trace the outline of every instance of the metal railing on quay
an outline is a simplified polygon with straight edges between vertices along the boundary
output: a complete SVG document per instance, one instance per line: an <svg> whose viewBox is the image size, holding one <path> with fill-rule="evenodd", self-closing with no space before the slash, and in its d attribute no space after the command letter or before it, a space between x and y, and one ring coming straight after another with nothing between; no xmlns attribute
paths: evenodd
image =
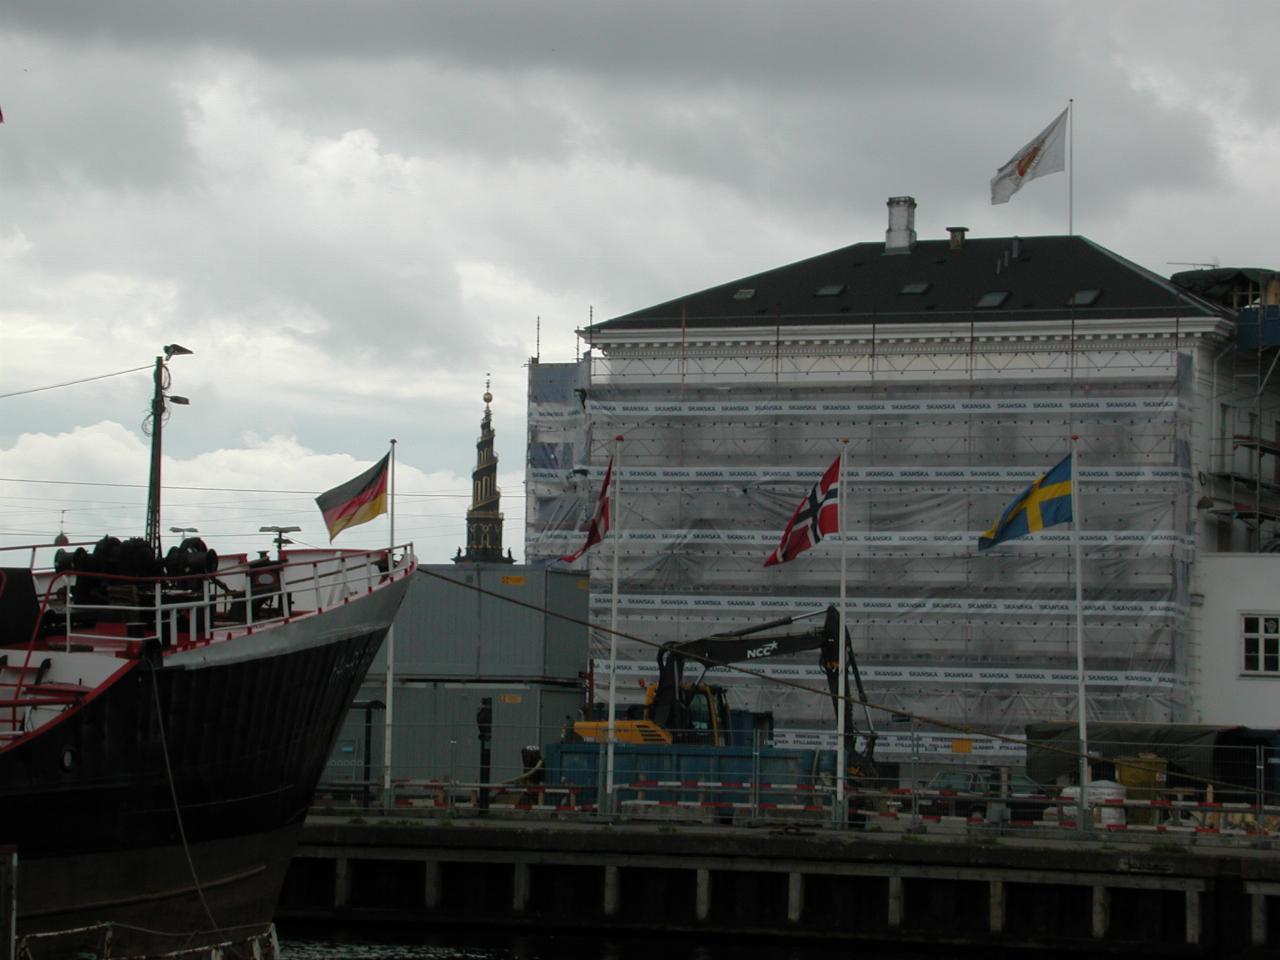
<svg viewBox="0 0 1280 960"><path fill-rule="evenodd" d="M725 747L697 744L615 745L613 777L609 778L607 743L562 743L563 725L489 724L486 755L471 717L450 723L415 723L400 719L394 724L392 777L387 778L382 764L385 728L375 720L370 700L363 711L354 709L317 795L315 811L370 816L503 816L625 820L674 820L723 824L784 823L919 833L981 830L985 835L1058 836L1085 831L1095 836L1156 835L1174 841L1268 841L1280 832L1280 793L1267 778L1280 772L1263 749L1217 746L1200 754L1159 756L1134 744L1090 745L1093 777L1086 790L1087 821L1081 823L1078 785L1071 783L1042 784L1028 777L1026 769L1038 769L1035 751L1015 758L982 756L959 762L950 756L915 757L889 750L875 777L849 777L841 794L834 776L834 751L775 749L770 739L757 735L748 746ZM441 697L464 685L452 684L423 695Z"/></svg>
<svg viewBox="0 0 1280 960"><path fill-rule="evenodd" d="M600 805L595 788L563 784L514 784L502 781L432 780L401 779L392 782L389 804L380 780L320 783L312 813L368 817L445 816L550 816L615 821L673 820L740 825L745 822L843 826L886 831L962 830L978 827L998 835L1046 834L1079 830L1074 797L1053 796L1018 798L1041 812L1039 816L1004 815L1000 806L1010 801L997 795L902 789L863 789L847 794L847 820L837 822L835 790L829 786L711 782L640 781L615 785L614 809ZM1245 803L1110 799L1093 808L1093 833L1114 836L1122 833L1205 840L1211 838L1271 839L1280 831L1280 806L1255 807ZM957 804L983 803L988 812L980 815L952 813ZM1133 814L1156 812L1161 819L1134 822Z"/></svg>

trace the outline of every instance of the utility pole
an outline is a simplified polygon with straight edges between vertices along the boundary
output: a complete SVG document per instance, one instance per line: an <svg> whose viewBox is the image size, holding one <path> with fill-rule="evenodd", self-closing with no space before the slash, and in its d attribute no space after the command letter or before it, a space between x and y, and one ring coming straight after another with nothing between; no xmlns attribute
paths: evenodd
<svg viewBox="0 0 1280 960"><path fill-rule="evenodd" d="M189 355L194 352L177 344L164 345L163 356L156 356L153 374L153 395L147 422L151 436L151 447L146 528L146 538L155 556L159 558L161 554L160 531L161 470L162 450L162 428L167 411L166 400L175 405L187 405L190 401L185 397L166 394L168 386L168 374L166 361L177 355Z"/></svg>

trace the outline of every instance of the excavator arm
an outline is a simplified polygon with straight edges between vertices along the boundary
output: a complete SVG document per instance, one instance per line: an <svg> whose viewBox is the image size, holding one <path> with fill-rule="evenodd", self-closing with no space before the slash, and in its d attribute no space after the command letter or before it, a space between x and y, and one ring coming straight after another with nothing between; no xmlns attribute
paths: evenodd
<svg viewBox="0 0 1280 960"><path fill-rule="evenodd" d="M852 748L859 730L853 722L852 701L840 699L839 647L840 627L839 611L832 605L824 611L795 617L781 618L764 624L663 646L657 656L659 679L648 710L648 719L667 731L688 729L691 724L684 671L688 663L702 665L704 674L714 667L749 662L818 649L818 662L826 677L834 711L844 708L848 755L864 776L874 769L873 755L876 735L866 704L866 695L847 629L844 636L846 665L864 709L866 750L855 754ZM788 632L772 632L819 615L823 617L821 625ZM703 686L701 676L695 686Z"/></svg>

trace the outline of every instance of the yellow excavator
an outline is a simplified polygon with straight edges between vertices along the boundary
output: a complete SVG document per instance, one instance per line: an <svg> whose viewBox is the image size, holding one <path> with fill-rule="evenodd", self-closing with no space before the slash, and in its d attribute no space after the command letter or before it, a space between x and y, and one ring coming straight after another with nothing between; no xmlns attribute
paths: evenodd
<svg viewBox="0 0 1280 960"><path fill-rule="evenodd" d="M834 710L839 710L839 611L832 605L824 611L780 619L735 631L719 633L690 641L664 644L657 653L658 682L648 686L640 717L615 718L615 742L633 744L699 744L715 746L728 746L731 714L723 688L705 682L706 674L711 668L818 649L818 663L826 676ZM871 775L876 734L872 725L861 677L852 652L851 637L845 632L845 664L854 686L845 681L847 693L856 689L858 700L864 702L865 730L855 729L850 699L844 701L847 754L851 768L858 768L863 775ZM583 741L608 742L608 719L575 721L571 732ZM768 633L822 615L822 625L796 631ZM685 681L684 669L690 662L704 668L697 681ZM858 736L865 738L866 750L856 753L852 749Z"/></svg>

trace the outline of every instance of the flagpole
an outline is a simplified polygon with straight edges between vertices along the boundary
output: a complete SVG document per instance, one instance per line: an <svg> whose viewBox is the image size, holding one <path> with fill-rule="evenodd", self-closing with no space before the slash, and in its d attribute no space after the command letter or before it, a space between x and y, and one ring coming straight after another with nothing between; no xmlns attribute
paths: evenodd
<svg viewBox="0 0 1280 960"><path fill-rule="evenodd" d="M1077 695L1078 733L1080 748L1078 777L1079 781L1079 800L1080 830L1087 830L1091 824L1090 811L1087 794L1088 767L1087 716L1084 647L1084 623L1082 561L1079 531L1078 466L1077 434L1071 437L1071 483L1072 539L1075 567Z"/></svg>
<svg viewBox="0 0 1280 960"><path fill-rule="evenodd" d="M1073 109L1074 99L1069 97L1068 108L1068 160L1067 164L1068 172L1068 236L1074 236L1073 215L1073 191L1074 169L1074 113Z"/></svg>
<svg viewBox="0 0 1280 960"><path fill-rule="evenodd" d="M608 812L613 814L615 805L614 783L615 769L616 707L616 659L620 532L618 526L621 514L620 499L621 454L622 435L617 435L615 440L612 502L609 507L610 511L609 525L614 541L611 596L607 755L606 766L606 788Z"/></svg>
<svg viewBox="0 0 1280 960"><path fill-rule="evenodd" d="M387 654L384 697L383 796L384 808L389 809L393 806L392 785L391 780L392 758L394 651L394 623L387 631L385 642ZM396 439L392 438L390 442L389 471L390 503L389 502L390 542L387 558L389 573L393 560L393 551L395 543L395 455Z"/></svg>
<svg viewBox="0 0 1280 960"><path fill-rule="evenodd" d="M841 542L840 561L840 579L839 658L838 701L836 705L837 723L836 815L839 824L844 825L847 821L845 780L847 770L846 739L847 666L846 647L847 625L846 619L847 597L847 522L845 508L845 478L848 442L847 438L842 441L838 482L838 528Z"/></svg>

